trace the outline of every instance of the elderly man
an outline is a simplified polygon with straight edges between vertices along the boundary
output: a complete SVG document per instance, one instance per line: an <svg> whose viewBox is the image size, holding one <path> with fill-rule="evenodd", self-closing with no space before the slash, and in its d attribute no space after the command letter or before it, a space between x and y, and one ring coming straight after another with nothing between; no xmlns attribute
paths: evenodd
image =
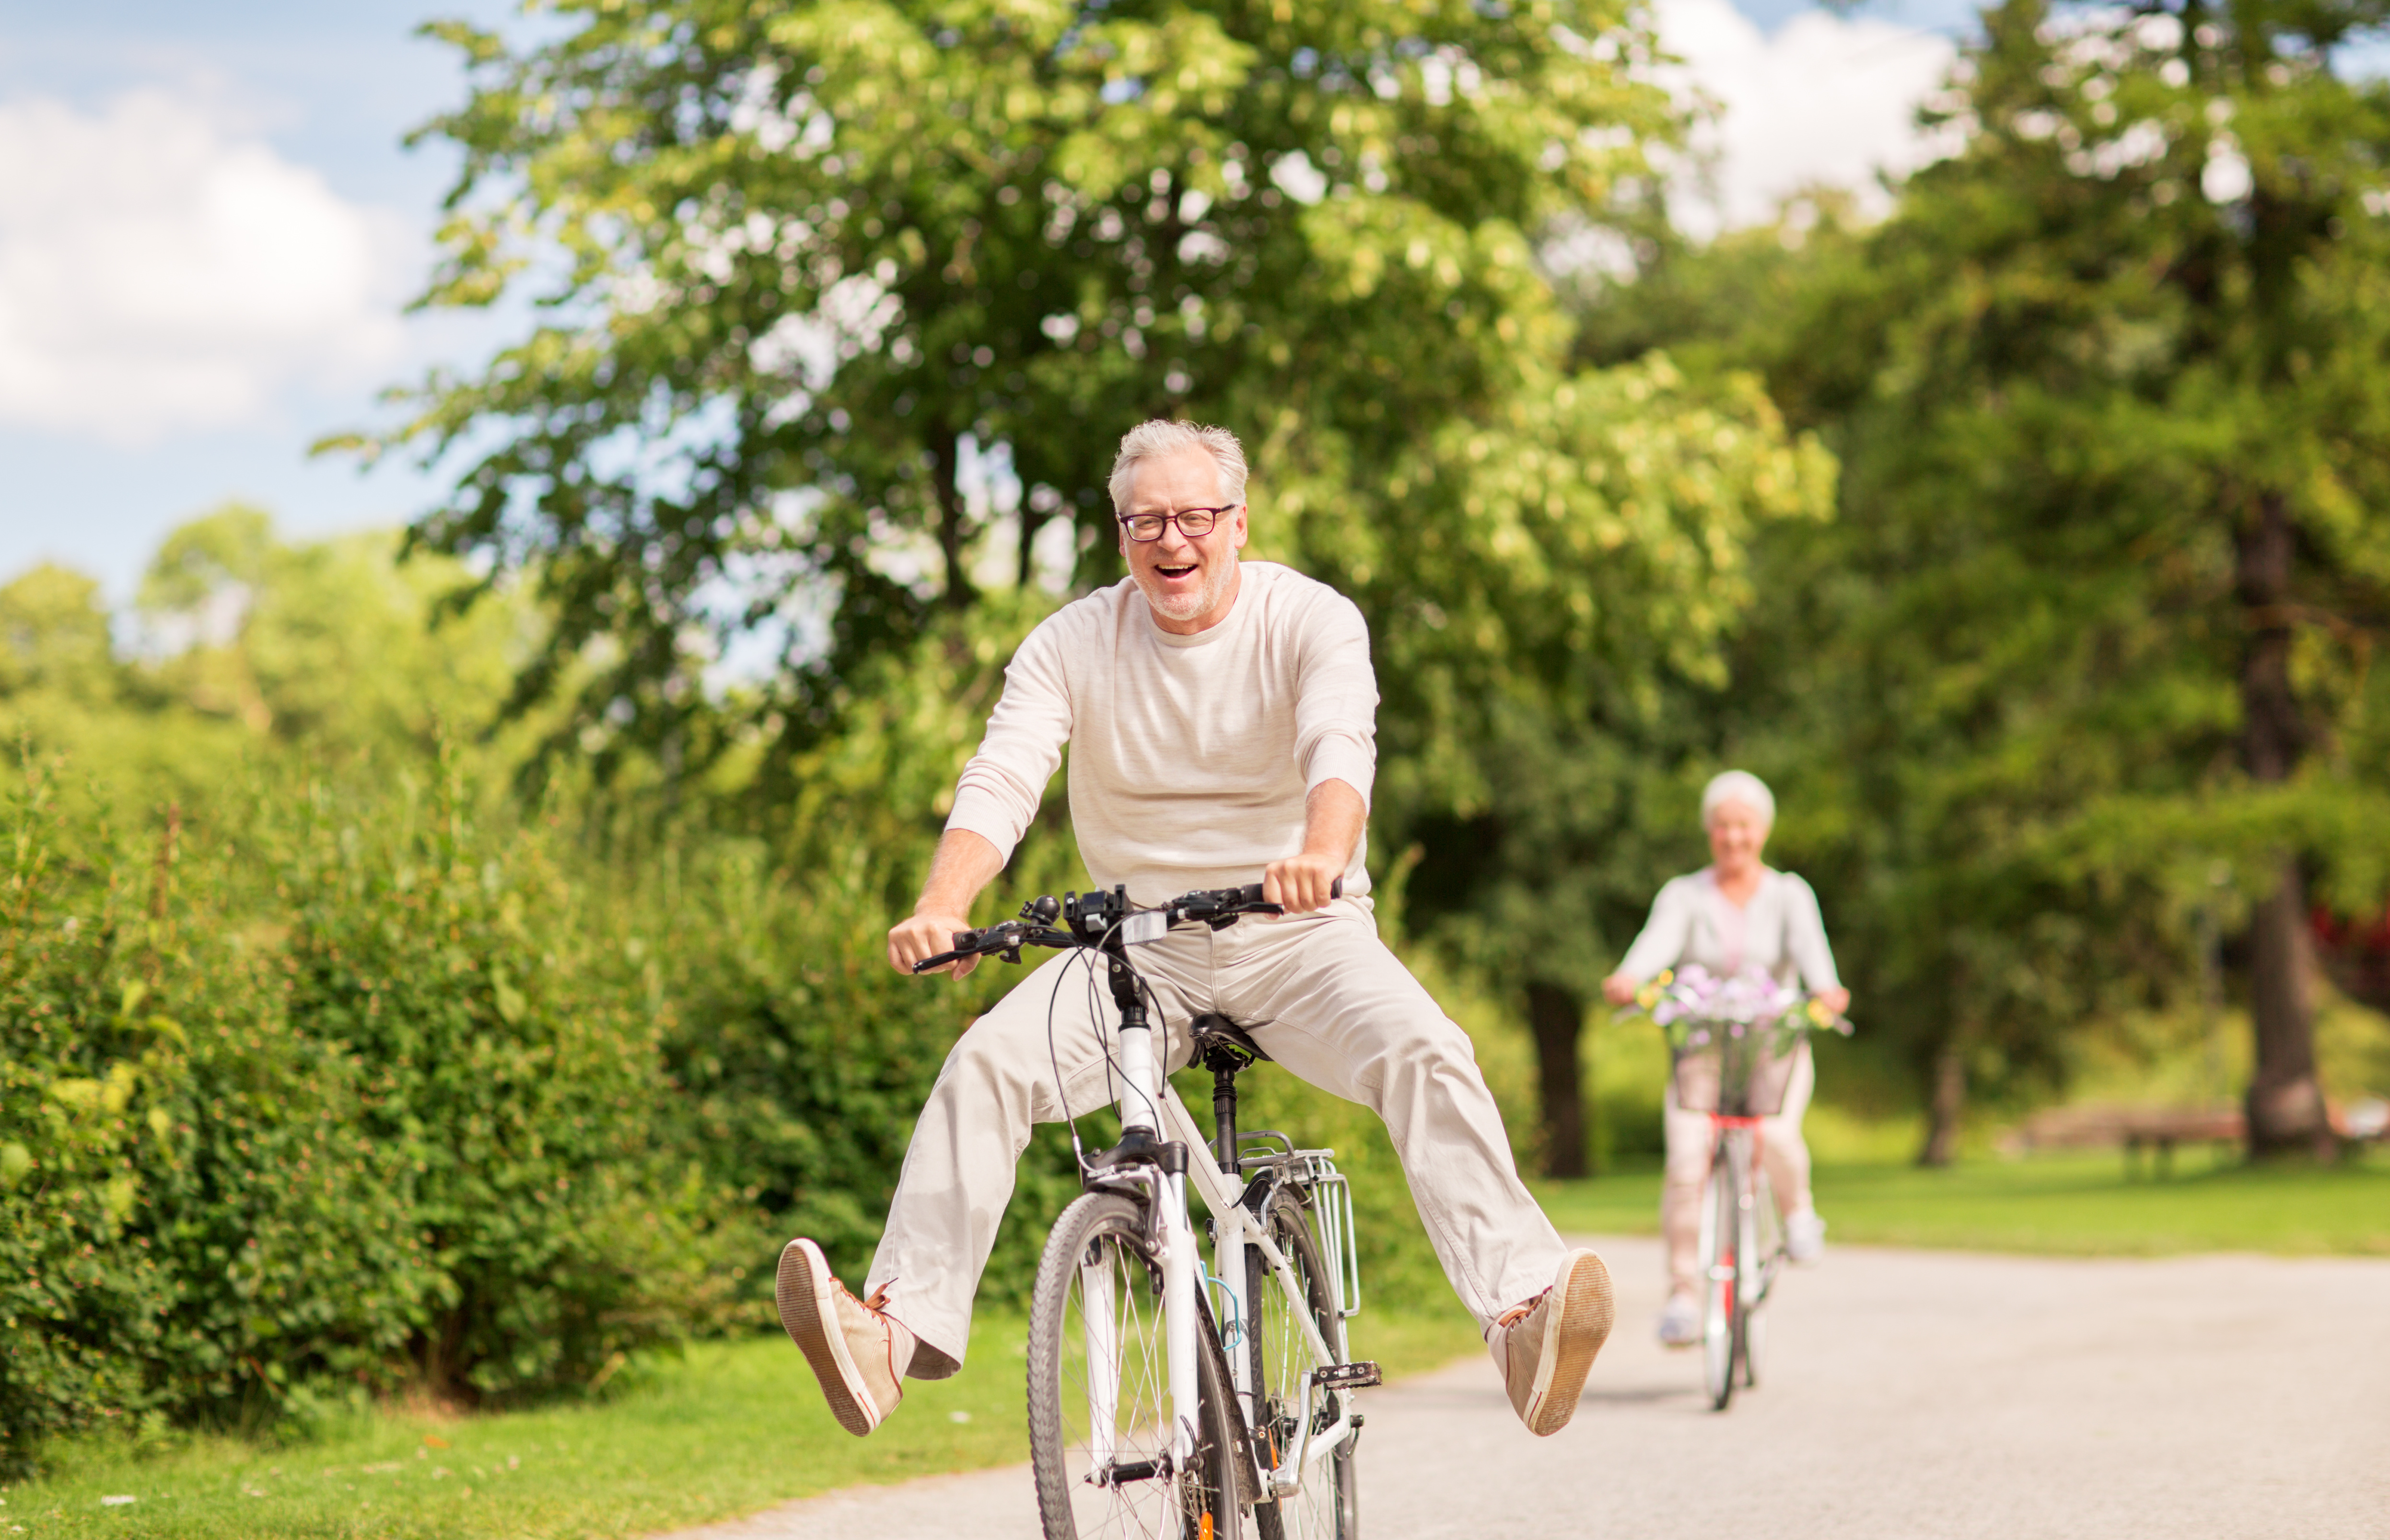
<svg viewBox="0 0 2390 1540"><path fill-rule="evenodd" d="M1226 430L1149 420L1124 438L1110 483L1130 578L1065 607L1033 631L1013 659L981 750L965 771L916 912L889 932L889 959L900 971L944 950L1033 818L1066 742L1073 831L1093 882L1150 906L1188 890L1262 883L1287 914L1172 935L1140 952L1175 1068L1189 1058L1191 1017L1214 1011L1244 1025L1272 1059L1311 1084L1368 1106L1384 1119L1446 1276L1481 1326L1522 1420L1539 1436L1564 1426L1613 1318L1611 1279L1595 1252L1567 1250L1522 1184L1469 1040L1376 936L1363 853L1377 698L1365 622L1350 600L1283 566L1239 559L1249 532L1244 455ZM847 1431L865 1435L896 1406L903 1378L943 1379L961 1365L973 1297L1033 1126L1106 1105L1107 1066L1087 991L1054 988L1068 955L1049 960L962 1034L919 1121L862 1301L846 1292L812 1240L790 1241L777 1273L779 1312Z"/></svg>

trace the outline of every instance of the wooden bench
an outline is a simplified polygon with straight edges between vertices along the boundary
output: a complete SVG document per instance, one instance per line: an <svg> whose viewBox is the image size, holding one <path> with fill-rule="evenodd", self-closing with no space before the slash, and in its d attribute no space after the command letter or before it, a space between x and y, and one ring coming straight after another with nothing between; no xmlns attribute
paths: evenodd
<svg viewBox="0 0 2390 1540"><path fill-rule="evenodd" d="M2004 1153L2021 1154L2046 1149L2122 1149L2127 1176L2145 1165L2153 1175L2171 1175L2175 1147L2186 1143L2243 1145L2247 1136L2242 1110L2230 1106L2204 1108L2088 1105L2049 1109L2027 1119L1999 1141Z"/></svg>

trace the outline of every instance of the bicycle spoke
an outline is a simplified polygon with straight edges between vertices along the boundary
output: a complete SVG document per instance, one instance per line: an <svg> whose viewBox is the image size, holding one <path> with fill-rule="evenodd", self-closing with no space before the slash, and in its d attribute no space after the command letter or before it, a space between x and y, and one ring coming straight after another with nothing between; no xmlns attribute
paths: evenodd
<svg viewBox="0 0 2390 1540"><path fill-rule="evenodd" d="M1304 1377L1318 1362L1304 1326L1307 1320L1327 1341L1336 1341L1333 1294L1300 1210L1285 1200L1270 1211L1272 1238L1292 1267L1303 1304L1291 1300L1279 1277L1262 1266L1259 1251L1251 1251L1256 1333L1253 1346L1258 1406L1254 1429L1265 1467L1283 1470L1285 1462L1335 1423L1343 1409L1343 1397L1313 1392L1306 1429L1303 1391ZM1301 1488L1255 1511L1261 1540L1336 1540L1351 1532L1349 1518L1353 1503L1353 1453L1349 1443L1323 1453L1312 1446L1304 1450Z"/></svg>
<svg viewBox="0 0 2390 1540"><path fill-rule="evenodd" d="M1175 1483L1169 1477L1170 1424L1167 1366L1162 1315L1150 1280L1115 1242L1097 1244L1095 1263L1083 1263L1066 1308L1064 1343L1076 1346L1063 1360L1064 1455L1080 1535L1167 1535L1178 1534Z"/></svg>
<svg viewBox="0 0 2390 1540"><path fill-rule="evenodd" d="M1143 1213L1125 1199L1083 1198L1059 1220L1042 1265L1033 1305L1028 1363L1032 1455L1047 1540L1199 1540L1208 1515L1215 1540L1239 1534L1238 1509L1220 1496L1223 1476L1234 1469L1223 1454L1234 1438L1216 1347L1201 1361L1199 1406L1178 1405L1172 1395L1162 1288L1145 1247ZM1174 1417L1184 1414L1195 1437L1192 1457L1173 1458Z"/></svg>

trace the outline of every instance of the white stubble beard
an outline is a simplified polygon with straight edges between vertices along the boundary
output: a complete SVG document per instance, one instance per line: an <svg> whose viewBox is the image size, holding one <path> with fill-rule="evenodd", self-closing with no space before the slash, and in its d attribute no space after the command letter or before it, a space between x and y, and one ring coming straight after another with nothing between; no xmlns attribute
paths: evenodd
<svg viewBox="0 0 2390 1540"><path fill-rule="evenodd" d="M1159 597L1150 589L1145 590L1145 596L1153 609L1165 619L1180 622L1189 622L1210 612L1220 601L1236 577L1238 557L1231 551L1219 561L1207 564L1202 584L1193 593Z"/></svg>

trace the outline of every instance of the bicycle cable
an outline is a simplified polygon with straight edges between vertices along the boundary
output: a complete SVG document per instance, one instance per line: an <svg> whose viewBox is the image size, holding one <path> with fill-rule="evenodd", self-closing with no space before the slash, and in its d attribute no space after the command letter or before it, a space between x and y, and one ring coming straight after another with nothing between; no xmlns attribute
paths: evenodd
<svg viewBox="0 0 2390 1540"><path fill-rule="evenodd" d="M1067 963L1058 973L1049 995L1046 1032L1049 1053L1049 1064L1054 1073L1058 1102L1061 1109L1073 1148L1074 1165L1084 1178L1086 1169L1084 1149L1068 1099L1067 1083L1060 1068L1058 1045L1056 1041L1055 1016L1060 989L1071 968ZM1073 962L1079 960L1079 954L1074 950Z"/></svg>

